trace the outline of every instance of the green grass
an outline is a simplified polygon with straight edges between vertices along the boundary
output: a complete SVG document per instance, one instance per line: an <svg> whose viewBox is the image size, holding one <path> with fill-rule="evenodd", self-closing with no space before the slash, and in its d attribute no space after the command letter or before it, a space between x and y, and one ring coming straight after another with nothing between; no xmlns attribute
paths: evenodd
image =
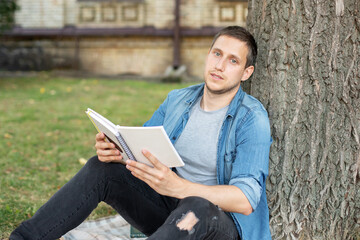
<svg viewBox="0 0 360 240"><path fill-rule="evenodd" d="M43 73L36 77L0 78L0 207L0 239L7 238L12 230L22 221L32 216L38 208L77 172L82 166L79 162L80 157L87 159L95 154L94 141L96 130L85 114L85 110L89 107L102 114L117 124L136 126L142 125L152 114L162 102L170 90L184 87L190 84L169 84L127 80L55 78L49 77L48 73ZM89 218L96 218L116 213L105 204L100 204Z"/></svg>

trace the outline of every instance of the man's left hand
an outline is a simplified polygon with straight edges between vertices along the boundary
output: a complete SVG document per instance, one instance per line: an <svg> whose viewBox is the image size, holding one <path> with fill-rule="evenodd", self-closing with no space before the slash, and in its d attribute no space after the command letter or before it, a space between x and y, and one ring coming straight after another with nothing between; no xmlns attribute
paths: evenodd
<svg viewBox="0 0 360 240"><path fill-rule="evenodd" d="M126 166L128 170L130 170L133 175L146 183L159 194L178 198L182 198L181 194L185 190L187 181L181 178L175 173L170 169L159 161L156 157L146 150L141 151L149 161L153 166L153 167L147 165L142 163L131 160L126 160Z"/></svg>

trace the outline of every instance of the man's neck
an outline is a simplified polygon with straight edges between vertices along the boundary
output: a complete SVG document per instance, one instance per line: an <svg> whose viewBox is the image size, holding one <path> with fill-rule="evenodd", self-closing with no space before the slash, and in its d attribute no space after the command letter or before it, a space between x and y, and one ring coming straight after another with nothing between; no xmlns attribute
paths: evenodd
<svg viewBox="0 0 360 240"><path fill-rule="evenodd" d="M228 106L236 94L238 90L230 92L227 92L223 94L214 94L208 91L205 87L203 96L200 103L200 107L205 111L215 111L222 108Z"/></svg>

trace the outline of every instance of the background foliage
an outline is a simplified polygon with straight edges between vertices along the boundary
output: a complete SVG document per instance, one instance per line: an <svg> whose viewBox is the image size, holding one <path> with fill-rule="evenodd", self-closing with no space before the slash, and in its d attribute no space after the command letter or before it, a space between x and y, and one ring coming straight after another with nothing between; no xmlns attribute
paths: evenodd
<svg viewBox="0 0 360 240"><path fill-rule="evenodd" d="M82 166L79 162L95 155L94 140L96 130L85 114L85 110L89 107L104 115L110 120L117 124L136 126L142 125L152 114L162 102L171 89L184 87L186 84L165 84L136 81L123 81L100 79L86 79L52 78L45 73L34 77L0 79L0 194L0 239L8 237L11 231L22 221L32 216L39 207L76 173ZM102 203L92 214L91 218L114 214L113 210Z"/></svg>
<svg viewBox="0 0 360 240"><path fill-rule="evenodd" d="M1 32L9 28L13 25L14 21L14 14L16 10L19 10L19 6L17 5L15 0L0 0L0 32Z"/></svg>

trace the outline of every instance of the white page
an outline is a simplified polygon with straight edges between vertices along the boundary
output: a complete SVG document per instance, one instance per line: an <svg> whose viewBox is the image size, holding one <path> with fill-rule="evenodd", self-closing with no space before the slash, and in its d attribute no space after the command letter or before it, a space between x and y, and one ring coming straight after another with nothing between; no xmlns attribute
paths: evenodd
<svg viewBox="0 0 360 240"><path fill-rule="evenodd" d="M183 162L167 135L163 127L164 126L148 127L132 127L116 126L121 135L124 139L131 150L137 161L150 165L152 165L142 153L142 149L145 149L152 153L157 159L165 165L169 167L177 167L184 166Z"/></svg>

